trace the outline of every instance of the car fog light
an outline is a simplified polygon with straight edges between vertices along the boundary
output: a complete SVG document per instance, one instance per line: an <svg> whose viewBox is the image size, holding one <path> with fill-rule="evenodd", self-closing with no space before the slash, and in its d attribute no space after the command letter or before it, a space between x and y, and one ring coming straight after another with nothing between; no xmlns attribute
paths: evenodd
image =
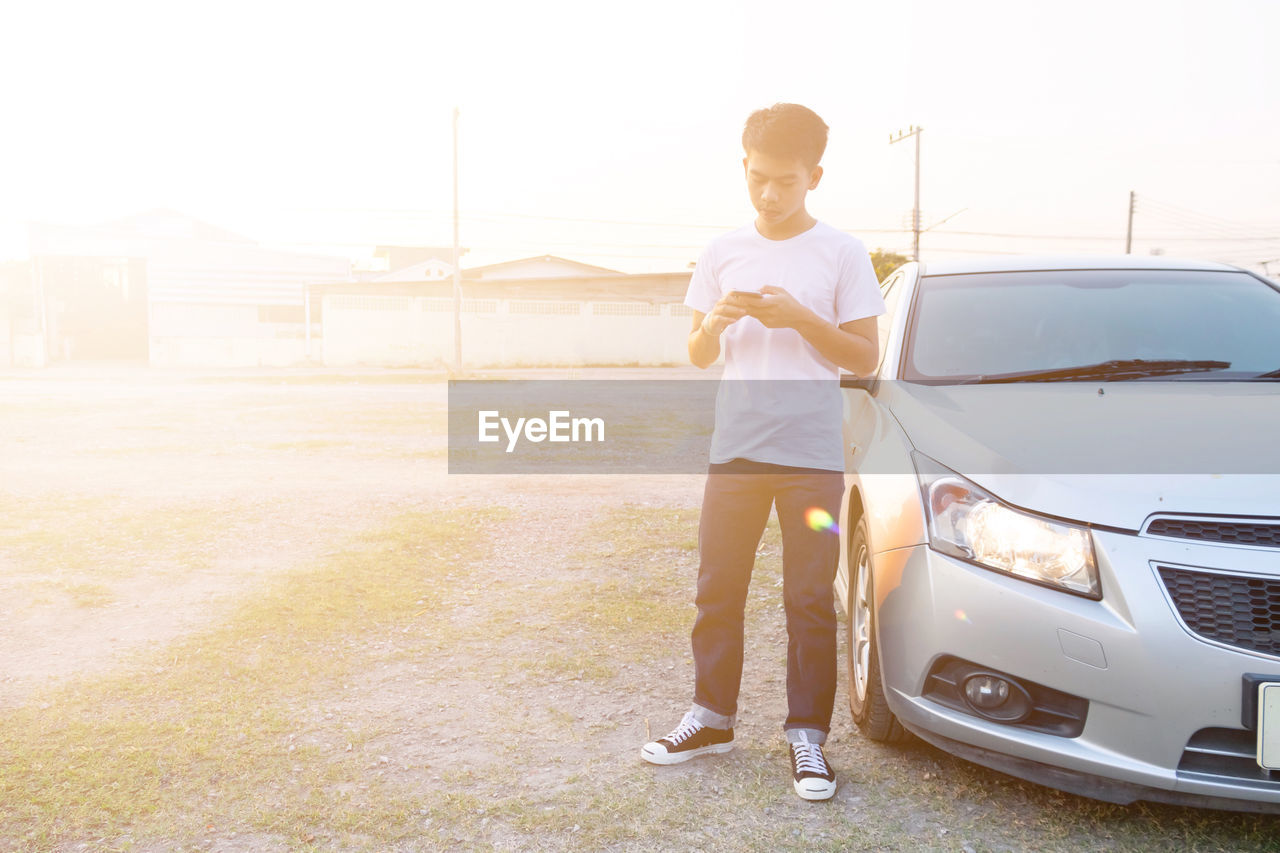
<svg viewBox="0 0 1280 853"><path fill-rule="evenodd" d="M1004 679L988 675L979 675L969 678L965 683L965 693L971 704L978 708L986 710L998 708L1007 701L1009 693L1009 684Z"/></svg>
<svg viewBox="0 0 1280 853"><path fill-rule="evenodd" d="M1026 718L1032 710L1032 703L1028 692L1015 682L991 673L975 673L966 678L963 683L963 694L970 707L979 715L998 722L1017 722Z"/></svg>

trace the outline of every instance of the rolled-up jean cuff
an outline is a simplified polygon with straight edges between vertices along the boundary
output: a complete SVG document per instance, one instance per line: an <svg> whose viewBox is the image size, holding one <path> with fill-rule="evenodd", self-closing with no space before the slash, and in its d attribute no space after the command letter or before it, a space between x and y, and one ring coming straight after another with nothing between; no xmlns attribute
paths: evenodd
<svg viewBox="0 0 1280 853"><path fill-rule="evenodd" d="M806 733L809 743L825 744L828 733L823 730L805 727L796 727L794 728L785 728L784 732L789 743L796 743L801 742L800 733Z"/></svg>
<svg viewBox="0 0 1280 853"><path fill-rule="evenodd" d="M736 720L735 715L723 715L695 703L690 708L689 714L696 720L704 726L719 729L730 729L734 727Z"/></svg>

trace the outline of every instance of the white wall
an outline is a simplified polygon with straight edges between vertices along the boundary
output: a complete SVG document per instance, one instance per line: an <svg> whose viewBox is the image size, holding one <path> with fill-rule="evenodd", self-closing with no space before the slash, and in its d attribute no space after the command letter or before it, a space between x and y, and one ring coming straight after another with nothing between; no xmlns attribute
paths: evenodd
<svg viewBox="0 0 1280 853"><path fill-rule="evenodd" d="M687 361L686 341L691 322L689 310L681 305L632 302L464 299L462 317L463 363L470 367L618 364L660 365ZM323 362L331 366L381 365L386 366L452 363L454 355L454 323L452 299L401 296L329 295L323 296Z"/></svg>
<svg viewBox="0 0 1280 853"><path fill-rule="evenodd" d="M30 333L14 334L12 345L13 355L12 366L41 368L47 366L47 357L45 349L45 341L43 335Z"/></svg>
<svg viewBox="0 0 1280 853"><path fill-rule="evenodd" d="M269 366L278 367L306 364L306 346L302 324L263 323L259 319L259 308L255 305L156 303L151 306L150 327L150 363L154 366L178 367L184 366L237 367ZM315 340L312 351L319 355L319 343Z"/></svg>
<svg viewBox="0 0 1280 853"><path fill-rule="evenodd" d="M304 343L299 340L275 340L256 338L219 337L213 338L153 338L151 342L150 362L151 366L177 367L286 367L306 364Z"/></svg>

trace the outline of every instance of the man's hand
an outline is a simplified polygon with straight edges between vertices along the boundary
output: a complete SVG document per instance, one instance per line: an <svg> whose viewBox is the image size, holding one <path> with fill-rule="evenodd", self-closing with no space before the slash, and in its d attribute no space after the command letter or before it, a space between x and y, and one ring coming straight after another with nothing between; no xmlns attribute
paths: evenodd
<svg viewBox="0 0 1280 853"><path fill-rule="evenodd" d="M766 286L761 289L765 296L751 303L745 312L769 328L790 328L795 330L827 360L860 376L869 375L875 371L878 361L878 337L876 319L872 317L852 321L836 326L822 319L781 287Z"/></svg>
<svg viewBox="0 0 1280 853"><path fill-rule="evenodd" d="M757 302L762 300L756 298L735 296L730 292L720 298L708 314L693 311L693 326L688 339L688 350L691 363L702 368L706 368L715 362L720 353L720 345L719 336L731 325L746 315L746 303L750 301Z"/></svg>
<svg viewBox="0 0 1280 853"><path fill-rule="evenodd" d="M757 300L753 300L746 305L746 313L758 320L768 328L798 328L812 316L812 312L799 303L788 291L781 287L766 285L760 291L766 295Z"/></svg>
<svg viewBox="0 0 1280 853"><path fill-rule="evenodd" d="M724 330L747 314L747 308L751 303L764 301L760 299L753 299L749 297L739 297L730 292L720 298L700 324L703 331L717 337L722 334Z"/></svg>

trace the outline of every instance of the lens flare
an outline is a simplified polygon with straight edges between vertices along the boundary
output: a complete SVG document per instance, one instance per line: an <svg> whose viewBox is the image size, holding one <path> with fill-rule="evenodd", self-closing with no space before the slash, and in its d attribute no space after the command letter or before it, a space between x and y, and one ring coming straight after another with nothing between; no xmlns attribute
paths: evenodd
<svg viewBox="0 0 1280 853"><path fill-rule="evenodd" d="M819 507L812 507L805 511L805 522L813 531L824 532L839 533L839 529L829 512Z"/></svg>
<svg viewBox="0 0 1280 853"><path fill-rule="evenodd" d="M957 620L971 624L971 621L963 609L957 609L954 614Z"/></svg>

